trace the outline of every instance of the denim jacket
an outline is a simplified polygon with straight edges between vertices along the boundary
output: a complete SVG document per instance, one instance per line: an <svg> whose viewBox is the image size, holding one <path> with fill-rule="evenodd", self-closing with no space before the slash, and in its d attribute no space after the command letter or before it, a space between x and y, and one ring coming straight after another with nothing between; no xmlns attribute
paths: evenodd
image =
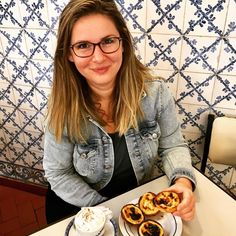
<svg viewBox="0 0 236 236"><path fill-rule="evenodd" d="M129 155L137 180L138 184L142 184L153 178L153 174L154 164L158 156L162 159L163 167L166 174L171 184L177 177L188 177L195 185L195 177L193 173L189 150L182 136L179 124L177 120L174 101L163 80L146 81L147 90L141 101L142 108L144 113L144 119L139 125L138 129L131 128L124 134L126 141ZM86 144L82 143L71 143L66 135L63 136L61 142L57 143L54 138L53 134L46 130L45 135L44 154L43 165L45 172L45 176L56 194L66 201L77 206L92 206L106 199L97 192L107 185L112 176L114 167L114 154L112 140L105 130L99 124L90 118L92 133Z"/></svg>

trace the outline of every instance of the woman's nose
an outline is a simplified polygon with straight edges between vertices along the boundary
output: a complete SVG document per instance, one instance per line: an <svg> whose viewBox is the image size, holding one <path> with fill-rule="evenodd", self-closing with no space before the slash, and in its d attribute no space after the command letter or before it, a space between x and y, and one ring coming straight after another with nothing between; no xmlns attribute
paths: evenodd
<svg viewBox="0 0 236 236"><path fill-rule="evenodd" d="M93 60L98 62L103 61L104 57L104 54L98 45L96 45L94 51L93 55L91 56L93 56Z"/></svg>

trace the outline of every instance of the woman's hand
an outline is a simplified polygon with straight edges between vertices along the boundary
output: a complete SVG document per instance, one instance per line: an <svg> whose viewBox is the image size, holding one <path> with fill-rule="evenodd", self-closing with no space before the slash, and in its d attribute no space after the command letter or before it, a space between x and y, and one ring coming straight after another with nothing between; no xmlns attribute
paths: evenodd
<svg viewBox="0 0 236 236"><path fill-rule="evenodd" d="M176 179L175 183L173 185L163 191L173 191L179 194L180 198L181 198L181 202L178 206L176 211L172 214L178 216L179 216L184 220L189 221L193 219L195 214L195 198L192 189L192 184L190 180L186 178L181 178L183 177Z"/></svg>

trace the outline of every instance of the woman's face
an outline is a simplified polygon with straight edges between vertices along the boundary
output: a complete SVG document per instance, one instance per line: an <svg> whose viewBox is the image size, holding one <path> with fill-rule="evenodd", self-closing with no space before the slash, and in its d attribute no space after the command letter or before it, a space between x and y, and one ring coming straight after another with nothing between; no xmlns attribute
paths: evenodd
<svg viewBox="0 0 236 236"><path fill-rule="evenodd" d="M69 59L70 61L74 62L77 69L85 78L90 86L90 87L95 88L106 88L114 85L117 74L121 66L122 62L122 53L123 49L121 40L121 45L117 51L109 54L102 52L98 45L95 48L94 52L91 56L84 58L77 57L74 52L70 48ZM85 42L98 43L105 38L110 37L121 37L115 25L111 19L107 16L99 14L91 14L93 15L84 16L77 20L72 29L71 44L72 45L79 42ZM85 47L82 43L80 47Z"/></svg>

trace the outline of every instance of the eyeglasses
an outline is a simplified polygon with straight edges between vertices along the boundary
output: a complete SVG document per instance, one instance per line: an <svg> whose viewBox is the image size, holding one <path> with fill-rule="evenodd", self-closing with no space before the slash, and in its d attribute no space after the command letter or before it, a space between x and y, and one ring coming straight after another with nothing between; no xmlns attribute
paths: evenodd
<svg viewBox="0 0 236 236"><path fill-rule="evenodd" d="M122 40L122 38L118 37L109 37L105 38L98 43L93 43L86 41L79 42L72 45L70 47L73 51L76 56L82 58L84 58L92 56L95 50L95 47L98 45L102 52L108 54L114 53L115 52L119 49L120 45L120 43Z"/></svg>

